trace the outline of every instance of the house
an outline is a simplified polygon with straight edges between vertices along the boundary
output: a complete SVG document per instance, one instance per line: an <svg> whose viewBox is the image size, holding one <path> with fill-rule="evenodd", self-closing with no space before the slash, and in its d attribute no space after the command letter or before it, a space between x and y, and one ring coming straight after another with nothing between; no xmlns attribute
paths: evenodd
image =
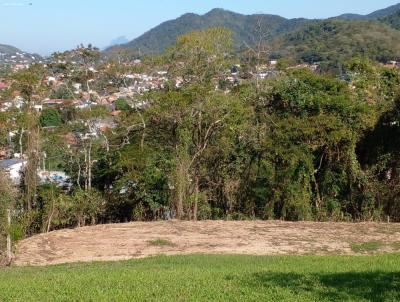
<svg viewBox="0 0 400 302"><path fill-rule="evenodd" d="M14 159L0 160L0 168L5 170L8 174L11 180L16 184L20 184L21 180L21 174L23 171L26 165L27 161L17 158L12 158Z"/></svg>
<svg viewBox="0 0 400 302"><path fill-rule="evenodd" d="M77 146L79 142L78 143L78 139L74 133L70 132L68 133L63 136L64 140L68 145L69 147L73 146Z"/></svg>
<svg viewBox="0 0 400 302"><path fill-rule="evenodd" d="M54 77L50 76L46 78L45 81L47 85L51 86L57 84L57 79Z"/></svg>
<svg viewBox="0 0 400 302"><path fill-rule="evenodd" d="M72 85L74 89L74 94L80 94L82 89L82 84L78 83L75 83Z"/></svg>
<svg viewBox="0 0 400 302"><path fill-rule="evenodd" d="M34 109L38 112L42 112L43 110L43 105L34 105Z"/></svg>
<svg viewBox="0 0 400 302"><path fill-rule="evenodd" d="M11 154L12 150L11 151L10 147L0 147L0 159L4 160L4 159L8 158Z"/></svg>
<svg viewBox="0 0 400 302"><path fill-rule="evenodd" d="M43 107L50 108L59 108L63 107L70 106L74 103L74 100L68 99L46 99L42 101L42 103Z"/></svg>
<svg viewBox="0 0 400 302"><path fill-rule="evenodd" d="M8 89L8 85L6 83L0 82L0 90L4 90Z"/></svg>

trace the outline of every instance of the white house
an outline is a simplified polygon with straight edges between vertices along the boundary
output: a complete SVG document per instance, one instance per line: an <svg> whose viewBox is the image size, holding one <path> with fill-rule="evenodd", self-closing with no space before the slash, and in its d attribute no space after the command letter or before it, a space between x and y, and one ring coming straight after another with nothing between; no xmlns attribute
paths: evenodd
<svg viewBox="0 0 400 302"><path fill-rule="evenodd" d="M0 163L0 169L4 169L9 175L11 180L16 184L20 184L21 180L21 173L24 169L27 163L25 160L17 158L13 158L15 159L1 160Z"/></svg>

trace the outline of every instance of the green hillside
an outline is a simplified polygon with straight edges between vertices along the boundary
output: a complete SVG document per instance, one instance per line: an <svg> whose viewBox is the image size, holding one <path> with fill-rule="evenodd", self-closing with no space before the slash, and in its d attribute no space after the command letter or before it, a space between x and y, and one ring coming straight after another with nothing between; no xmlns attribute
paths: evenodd
<svg viewBox="0 0 400 302"><path fill-rule="evenodd" d="M297 19L287 19L280 16L266 14L244 15L221 9L214 9L204 15L189 13L184 15L176 19L165 22L148 31L139 37L128 43L117 47L118 48L140 51L141 54L159 54L175 42L177 37L191 31L204 29L212 27L224 27L233 30L236 48L240 49L247 44L254 44L254 40L257 36L256 31L261 26L265 38L269 41L279 35L296 31L304 25L312 24L317 20ZM400 3L387 8L376 11L367 15L349 14L344 14L332 19L353 21L362 20L376 20L380 18L385 18L394 14L400 10ZM117 49L114 47L110 47L108 51Z"/></svg>
<svg viewBox="0 0 400 302"><path fill-rule="evenodd" d="M253 44L258 26L260 24L263 32L267 38L271 38L281 33L290 31L307 22L307 19L295 19L289 20L279 16L271 15L244 15L235 13L221 9L215 9L204 15L190 14L186 14L175 20L165 22L147 32L138 38L125 45L126 48L139 50L143 53L157 54L163 52L166 48L175 43L177 37L188 32L196 30L214 27L224 27L232 30L234 34L235 45L238 49L246 44Z"/></svg>
<svg viewBox="0 0 400 302"><path fill-rule="evenodd" d="M400 30L400 11L399 11L394 14L386 17L385 18L381 18L380 21L384 23L389 25L390 26L395 29Z"/></svg>
<svg viewBox="0 0 400 302"><path fill-rule="evenodd" d="M296 31L281 36L273 41L273 49L283 57L289 57L299 61L310 63L320 62L330 64L347 60L357 55L364 56L376 61L385 62L400 58L400 32L382 23L370 21L357 21L327 20L309 24Z"/></svg>
<svg viewBox="0 0 400 302"><path fill-rule="evenodd" d="M352 20L375 20L379 18L383 18L393 14L400 10L400 3L388 7L383 9L378 10L367 15L353 14L344 14L337 17L337 19Z"/></svg>

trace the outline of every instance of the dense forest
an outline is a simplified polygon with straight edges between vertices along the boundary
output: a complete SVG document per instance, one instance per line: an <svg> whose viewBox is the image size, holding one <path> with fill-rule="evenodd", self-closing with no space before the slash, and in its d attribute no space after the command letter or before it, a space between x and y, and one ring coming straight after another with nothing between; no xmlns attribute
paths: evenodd
<svg viewBox="0 0 400 302"><path fill-rule="evenodd" d="M56 229L99 223L167 219L268 219L334 221L400 220L399 162L400 74L398 68L388 68L364 56L340 57L344 76L314 72L307 68L282 68L267 79L244 78L241 82L230 83L223 80L234 64L247 72L258 69L263 62L235 55L231 31L225 29L213 28L184 35L160 57L150 58L138 67L115 61L102 61L97 50L90 47L55 55L54 63L48 64L47 69L40 65L9 75L13 86L1 96L6 97L18 91L28 103L22 111L0 112L2 144L6 144L6 133L18 126L20 147L27 154L28 162L19 191L12 189L5 176L1 174L0 195L3 202L0 219L3 223L3 236L11 232L15 238ZM134 99L118 99L115 107L120 113L115 119L116 127L107 130L102 136L82 138L79 142L70 141L71 134L90 128L93 121L110 116L107 108L100 105L89 109L49 108L39 113L33 110L34 100L45 96L60 99L75 98L69 87L50 88L43 84L43 78L50 73L63 72L92 92L110 90L112 81L122 81L120 74L161 66L174 76L163 89L151 90ZM71 178L72 186L69 190L50 184L39 184L36 173L44 151L53 169L65 171ZM337 27L346 29L347 22L337 21L324 24L324 31L335 31ZM324 37L323 33L312 27L307 35ZM397 33L385 28L384 42ZM12 226L4 227L7 215L11 210ZM376 27L369 23L358 23L372 30ZM96 66L97 72L90 75L89 66ZM177 86L173 79L178 78L184 83ZM303 36L295 35L293 39L304 40ZM304 48L313 48L312 44L306 44Z"/></svg>
<svg viewBox="0 0 400 302"><path fill-rule="evenodd" d="M380 21L389 25L395 29L399 30L400 28L400 11L399 11L394 14L380 19Z"/></svg>
<svg viewBox="0 0 400 302"><path fill-rule="evenodd" d="M298 62L319 63L324 70L337 70L344 61L348 60L357 55L366 57L372 60L385 63L399 58L400 54L400 31L394 29L377 22L369 21L354 21L329 20L325 21L320 21L309 24L298 30L276 38L272 43L272 50L281 57L287 58L289 57Z"/></svg>

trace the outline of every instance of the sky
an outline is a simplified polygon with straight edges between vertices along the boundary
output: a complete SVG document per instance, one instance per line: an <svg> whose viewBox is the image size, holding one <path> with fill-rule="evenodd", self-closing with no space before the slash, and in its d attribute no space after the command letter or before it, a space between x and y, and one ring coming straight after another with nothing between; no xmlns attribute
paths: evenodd
<svg viewBox="0 0 400 302"><path fill-rule="evenodd" d="M25 51L48 55L55 51L60 51L73 48L82 43L86 44L91 43L101 48L109 45L111 41L120 36L125 36L130 40L139 36L148 30L167 20L174 19L187 12L203 14L214 8L222 8L244 14L262 13L275 14L290 18L304 17L309 18L324 18L336 16L345 13L351 13L366 14L396 4L400 0L336 0L332 1L310 0L151 0L30 0L26 1L12 0L0 0L0 44L6 44L15 46Z"/></svg>

